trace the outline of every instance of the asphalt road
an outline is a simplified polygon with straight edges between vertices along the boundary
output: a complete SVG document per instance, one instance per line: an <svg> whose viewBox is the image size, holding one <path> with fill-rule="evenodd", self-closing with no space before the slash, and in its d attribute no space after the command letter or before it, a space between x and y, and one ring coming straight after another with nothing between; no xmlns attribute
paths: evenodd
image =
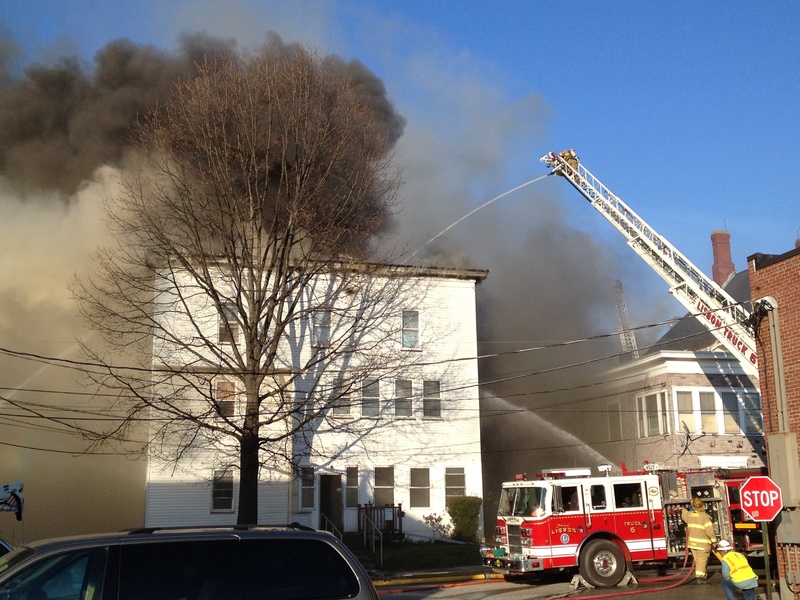
<svg viewBox="0 0 800 600"><path fill-rule="evenodd" d="M532 580L523 580L512 582L501 579L491 579L447 582L425 581L421 579L412 579L408 585L395 585L377 588L383 600L420 600L424 599L451 600L477 600L492 598L499 600L520 600L574 598L584 600L619 598L636 595L645 595L652 600L719 600L724 598L719 573L713 573L708 584L696 584L691 573L687 576L672 572L669 577L660 577L654 572L638 572L639 583L613 588L572 588L569 577L561 581L543 582ZM766 592L763 586L759 589L760 598L766 598ZM772 600L779 600L777 592L773 591Z"/></svg>

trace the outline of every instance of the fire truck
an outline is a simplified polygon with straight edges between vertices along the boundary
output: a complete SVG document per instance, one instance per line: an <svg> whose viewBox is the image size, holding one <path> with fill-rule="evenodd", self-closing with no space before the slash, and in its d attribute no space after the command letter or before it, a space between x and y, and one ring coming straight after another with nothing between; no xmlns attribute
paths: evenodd
<svg viewBox="0 0 800 600"><path fill-rule="evenodd" d="M686 531L680 515L694 497L702 499L713 522L718 539L742 538L738 547L752 550L757 547L748 537L755 527L737 528L739 524L747 525L738 506L738 485L748 477L743 474L732 475L708 469L679 472L647 463L642 471L629 472L623 463L621 475L611 475L612 465L600 465L594 477L590 468L546 469L531 481L522 476L503 484L498 506L495 547L485 553L482 564L507 575L537 574L551 570L577 570L584 583L597 587L608 587L634 581L634 564L661 564L668 566L683 561L686 551Z"/></svg>

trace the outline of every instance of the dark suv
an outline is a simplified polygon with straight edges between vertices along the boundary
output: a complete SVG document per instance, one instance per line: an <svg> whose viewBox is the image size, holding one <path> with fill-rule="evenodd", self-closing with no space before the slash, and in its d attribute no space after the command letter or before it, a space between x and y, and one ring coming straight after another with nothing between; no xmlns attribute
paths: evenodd
<svg viewBox="0 0 800 600"><path fill-rule="evenodd" d="M361 564L339 540L330 534L295 525L281 527L271 526L143 529L128 532L47 540L22 546L0 558L0 600L251 600L263 598L273 600L301 600L315 598L377 600L376 590Z"/></svg>

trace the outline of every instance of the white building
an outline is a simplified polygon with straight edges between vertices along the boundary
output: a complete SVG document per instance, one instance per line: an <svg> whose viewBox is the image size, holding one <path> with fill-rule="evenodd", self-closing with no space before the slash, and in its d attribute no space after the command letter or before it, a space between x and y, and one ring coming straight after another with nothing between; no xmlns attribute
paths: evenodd
<svg viewBox="0 0 800 600"><path fill-rule="evenodd" d="M371 290L381 289L387 299L359 335L347 337L348 323L355 313L355 292L326 280L306 292L315 298L323 288L346 290L337 298L323 302L297 320L280 349L282 367L273 374L271 386L289 385L298 402L313 410L314 398L338 389L336 403L313 415L300 434L284 442L281 451L294 462L266 459L259 478L258 520L262 523L299 522L313 527L357 531L359 504L402 508L404 534L414 537L433 537L433 530L422 521L427 514L444 515L448 496L482 496L482 485L477 354L475 287L487 276L487 271L391 266L370 277ZM224 437L206 436L176 464L162 452L152 452L148 465L145 526L235 523L239 485L236 451ZM173 306L161 311L174 331L183 331L188 339L199 326L203 335L218 336L218 347L225 349L231 335L243 335L219 325L217 311L200 301L191 308L191 319ZM242 411L237 380L219 371L205 382L215 387L219 414L234 417ZM154 363L190 361L194 354L158 341L153 347ZM334 345L345 348L341 355L313 370L315 353ZM216 358L204 355L205 372ZM342 392L342 381L360 381ZM280 430L286 423L269 425Z"/></svg>

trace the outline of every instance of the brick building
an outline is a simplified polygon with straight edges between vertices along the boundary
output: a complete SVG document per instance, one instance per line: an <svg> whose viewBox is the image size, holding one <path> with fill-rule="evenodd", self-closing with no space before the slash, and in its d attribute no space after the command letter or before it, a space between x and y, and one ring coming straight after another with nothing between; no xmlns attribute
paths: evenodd
<svg viewBox="0 0 800 600"><path fill-rule="evenodd" d="M800 588L797 584L800 564L800 520L797 509L800 504L800 458L797 451L797 434L800 430L800 239L795 244L795 249L780 255L754 254L748 258L751 293L754 302L764 298L771 298L770 303L775 309L770 315L762 313L756 327L764 425L767 436L770 476L782 488L784 509L771 524L775 535L775 552L780 578L781 598L800 598Z"/></svg>

